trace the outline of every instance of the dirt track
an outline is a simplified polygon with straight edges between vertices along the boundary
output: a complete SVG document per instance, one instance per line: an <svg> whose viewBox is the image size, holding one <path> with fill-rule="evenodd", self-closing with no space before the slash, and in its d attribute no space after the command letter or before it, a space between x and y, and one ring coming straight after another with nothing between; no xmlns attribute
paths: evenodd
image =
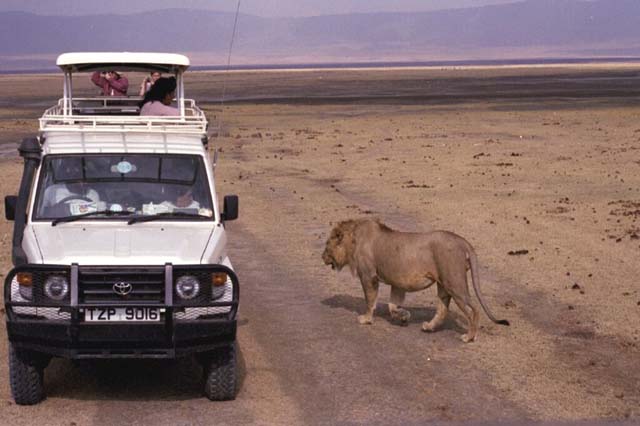
<svg viewBox="0 0 640 426"><path fill-rule="evenodd" d="M241 218L229 225L232 259L242 282L239 337L242 379L237 401L212 404L198 395L198 367L189 361L173 363L117 362L77 367L65 360L55 360L47 371L48 400L33 408L12 405L7 384L0 389L0 418L13 424L231 423L236 424L398 423L437 421L590 420L640 418L640 288L637 282L640 247L640 144L638 69L493 70L457 71L454 79L442 71L292 73L286 84L282 74L235 73L229 80L229 98L238 99L257 93L261 101L226 105L219 140L218 192L240 194ZM331 225L344 218L376 216L401 230L450 229L468 238L479 252L483 293L496 316L510 319L512 327L495 326L483 316L478 341L465 346L459 338L465 325L456 309L440 333L422 334L419 324L434 314L435 290L406 298L413 318L407 328L393 323L385 312L389 289L383 289L374 325L360 327L355 318L365 307L358 281L346 271L338 275L322 264L320 254ZM10 143L30 132L38 113L57 95L57 86L42 94L12 92L29 86L28 76L0 78L3 93L22 104L0 109L1 143ZM197 73L191 82L192 96L213 101L220 91L220 77ZM17 159L2 160L2 194L16 192L21 164ZM10 224L3 223L0 234L7 248L10 240ZM6 360L6 338L1 330L0 359ZM9 270L9 249L0 257L5 270ZM1 361L0 377L8 378L6 362ZM293 92L297 99L272 101ZM204 104L213 117L218 105Z"/></svg>

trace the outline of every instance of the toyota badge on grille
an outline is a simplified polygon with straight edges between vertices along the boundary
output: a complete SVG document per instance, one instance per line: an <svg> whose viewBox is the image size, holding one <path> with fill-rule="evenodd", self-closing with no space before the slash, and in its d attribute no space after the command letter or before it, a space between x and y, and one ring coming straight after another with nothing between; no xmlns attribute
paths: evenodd
<svg viewBox="0 0 640 426"><path fill-rule="evenodd" d="M130 283L126 282L116 282L113 286L113 291L117 294L121 296L125 296L132 292L132 286Z"/></svg>

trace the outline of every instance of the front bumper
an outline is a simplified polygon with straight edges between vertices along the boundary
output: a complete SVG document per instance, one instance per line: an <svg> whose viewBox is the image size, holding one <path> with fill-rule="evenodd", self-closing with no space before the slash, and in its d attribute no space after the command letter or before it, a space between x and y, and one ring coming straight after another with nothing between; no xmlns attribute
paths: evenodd
<svg viewBox="0 0 640 426"><path fill-rule="evenodd" d="M27 349L56 356L76 359L83 358L175 358L195 353L209 351L223 345L227 345L235 340L237 325L236 319L239 296L238 278L232 270L222 265L211 265L175 266L168 264L163 267L129 267L120 269L113 267L103 267L115 281L119 279L118 271L134 271L142 273L146 271L164 272L163 288L157 301L123 299L119 301L102 300L98 301L83 297L84 283L78 278L83 276L83 268L78 266L26 265L15 268L6 277L4 295L8 338L16 348ZM206 300L183 302L176 296L174 275L195 270L199 273L222 272L228 275L229 294L217 301ZM68 298L60 302L47 300L36 287L42 283L34 283L34 301L16 301L16 282L15 277L18 272L34 272L38 274L53 273L68 274L70 289ZM162 314L159 322L108 322L102 323L84 322L84 312L86 308L107 306L159 308Z"/></svg>

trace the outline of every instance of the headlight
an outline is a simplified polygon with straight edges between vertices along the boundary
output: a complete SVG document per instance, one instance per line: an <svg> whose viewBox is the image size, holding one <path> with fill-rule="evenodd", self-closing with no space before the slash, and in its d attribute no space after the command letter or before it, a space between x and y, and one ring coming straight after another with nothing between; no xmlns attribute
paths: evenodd
<svg viewBox="0 0 640 426"><path fill-rule="evenodd" d="M196 277L188 275L180 277L177 281L176 286L176 291L178 295L181 299L188 300L193 299L199 295L200 289L200 284Z"/></svg>
<svg viewBox="0 0 640 426"><path fill-rule="evenodd" d="M212 292L212 299L217 299L223 296L225 292L227 279L227 273L221 273L217 272L211 274Z"/></svg>
<svg viewBox="0 0 640 426"><path fill-rule="evenodd" d="M18 289L21 297L26 300L32 300L33 296L33 275L28 272L19 272L16 278L19 285Z"/></svg>
<svg viewBox="0 0 640 426"><path fill-rule="evenodd" d="M69 284L66 278L62 276L58 275L52 275L46 279L44 287L44 291L47 297L54 300L59 301L64 299L68 295L69 291Z"/></svg>

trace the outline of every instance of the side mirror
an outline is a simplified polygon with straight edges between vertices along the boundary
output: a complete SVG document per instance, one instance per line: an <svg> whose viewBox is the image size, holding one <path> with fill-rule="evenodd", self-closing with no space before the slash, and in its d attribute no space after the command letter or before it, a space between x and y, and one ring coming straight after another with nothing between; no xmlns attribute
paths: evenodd
<svg viewBox="0 0 640 426"><path fill-rule="evenodd" d="M17 202L18 197L16 196L11 195L9 196L5 196L5 215L6 219L11 221L15 220L15 214Z"/></svg>
<svg viewBox="0 0 640 426"><path fill-rule="evenodd" d="M239 199L237 195L228 195L224 197L223 211L221 217L221 221L227 221L234 220L238 218L238 209Z"/></svg>

